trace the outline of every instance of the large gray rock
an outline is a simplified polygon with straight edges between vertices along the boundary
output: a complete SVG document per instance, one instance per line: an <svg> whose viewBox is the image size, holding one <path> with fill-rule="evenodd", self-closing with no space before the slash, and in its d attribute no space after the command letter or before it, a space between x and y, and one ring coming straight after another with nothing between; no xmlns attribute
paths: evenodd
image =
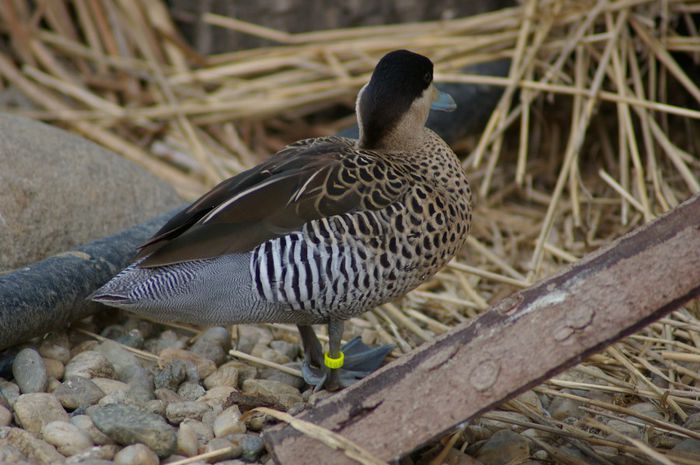
<svg viewBox="0 0 700 465"><path fill-rule="evenodd" d="M131 162L91 142L62 130L26 118L0 113L0 272L8 271L97 238L111 234L177 206L182 202L171 187Z"/></svg>
<svg viewBox="0 0 700 465"><path fill-rule="evenodd" d="M129 445L139 443L145 444L160 456L165 457L174 451L176 444L176 434L175 429L166 423L162 417L128 405L112 404L101 407L95 407L87 412L97 428L116 442L123 445Z"/></svg>

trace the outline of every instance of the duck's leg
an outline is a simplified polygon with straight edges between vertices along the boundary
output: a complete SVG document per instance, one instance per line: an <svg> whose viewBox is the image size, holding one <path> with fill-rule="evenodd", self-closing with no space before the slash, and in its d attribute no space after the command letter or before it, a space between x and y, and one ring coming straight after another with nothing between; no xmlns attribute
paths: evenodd
<svg viewBox="0 0 700 465"><path fill-rule="evenodd" d="M331 319L328 324L329 342L329 352L323 353L320 342L311 326L305 325L297 325L301 338L304 354L304 360L302 371L305 381L318 391L324 388L332 390L348 386L379 368L387 354L394 348L391 344L372 348L361 342L361 337L356 337L341 347L341 342L343 330L343 321Z"/></svg>
<svg viewBox="0 0 700 465"><path fill-rule="evenodd" d="M341 339L343 331L343 322L339 320L331 320L328 325L329 329L329 352L324 355L324 364L329 371L328 378L325 385L329 390L348 386L365 377L380 367L384 359L395 346L389 344L377 347L370 347L363 343L359 336L354 338L341 347Z"/></svg>
<svg viewBox="0 0 700 465"><path fill-rule="evenodd" d="M324 356L324 365L328 368L329 372L325 384L326 389L331 390L336 390L343 386L340 380L340 372L344 364L345 355L341 348L341 343L344 324L342 320L330 319L328 324L329 350Z"/></svg>
<svg viewBox="0 0 700 465"><path fill-rule="evenodd" d="M324 367L324 356L321 344L316 335L311 325L301 325L297 325L300 336L304 357L304 361L302 367L302 373L305 381L310 385L317 386L325 381L327 371Z"/></svg>

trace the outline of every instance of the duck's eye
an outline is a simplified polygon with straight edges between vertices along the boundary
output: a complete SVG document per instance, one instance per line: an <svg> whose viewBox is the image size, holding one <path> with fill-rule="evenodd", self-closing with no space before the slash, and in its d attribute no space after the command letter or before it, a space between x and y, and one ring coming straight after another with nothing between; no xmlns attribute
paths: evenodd
<svg viewBox="0 0 700 465"><path fill-rule="evenodd" d="M424 76L424 82L428 83L428 84L432 82L433 78L433 77L431 72L427 72Z"/></svg>

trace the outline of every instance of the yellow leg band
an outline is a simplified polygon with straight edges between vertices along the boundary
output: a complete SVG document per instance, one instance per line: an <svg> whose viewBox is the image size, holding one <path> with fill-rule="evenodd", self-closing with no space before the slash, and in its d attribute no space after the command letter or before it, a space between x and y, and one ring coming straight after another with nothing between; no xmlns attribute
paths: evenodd
<svg viewBox="0 0 700 465"><path fill-rule="evenodd" d="M327 351L324 354L324 362L327 367L333 369L338 369L343 367L344 363L344 353L340 350L338 358L332 358Z"/></svg>

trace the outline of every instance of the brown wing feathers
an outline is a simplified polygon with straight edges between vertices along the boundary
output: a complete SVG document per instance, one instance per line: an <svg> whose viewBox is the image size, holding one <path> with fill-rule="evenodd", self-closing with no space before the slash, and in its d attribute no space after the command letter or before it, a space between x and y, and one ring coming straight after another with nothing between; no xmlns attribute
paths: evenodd
<svg viewBox="0 0 700 465"><path fill-rule="evenodd" d="M141 247L138 258L147 257L139 265L145 267L161 266L189 260L210 258L229 253L248 251L264 241L299 229L308 221L368 207L363 199L371 195L370 191L377 188L361 181L356 173L349 173L347 160L356 155L351 144L342 139L332 138L323 143L303 141L289 146L266 162L221 183L172 219ZM359 164L357 169L367 169Z"/></svg>

